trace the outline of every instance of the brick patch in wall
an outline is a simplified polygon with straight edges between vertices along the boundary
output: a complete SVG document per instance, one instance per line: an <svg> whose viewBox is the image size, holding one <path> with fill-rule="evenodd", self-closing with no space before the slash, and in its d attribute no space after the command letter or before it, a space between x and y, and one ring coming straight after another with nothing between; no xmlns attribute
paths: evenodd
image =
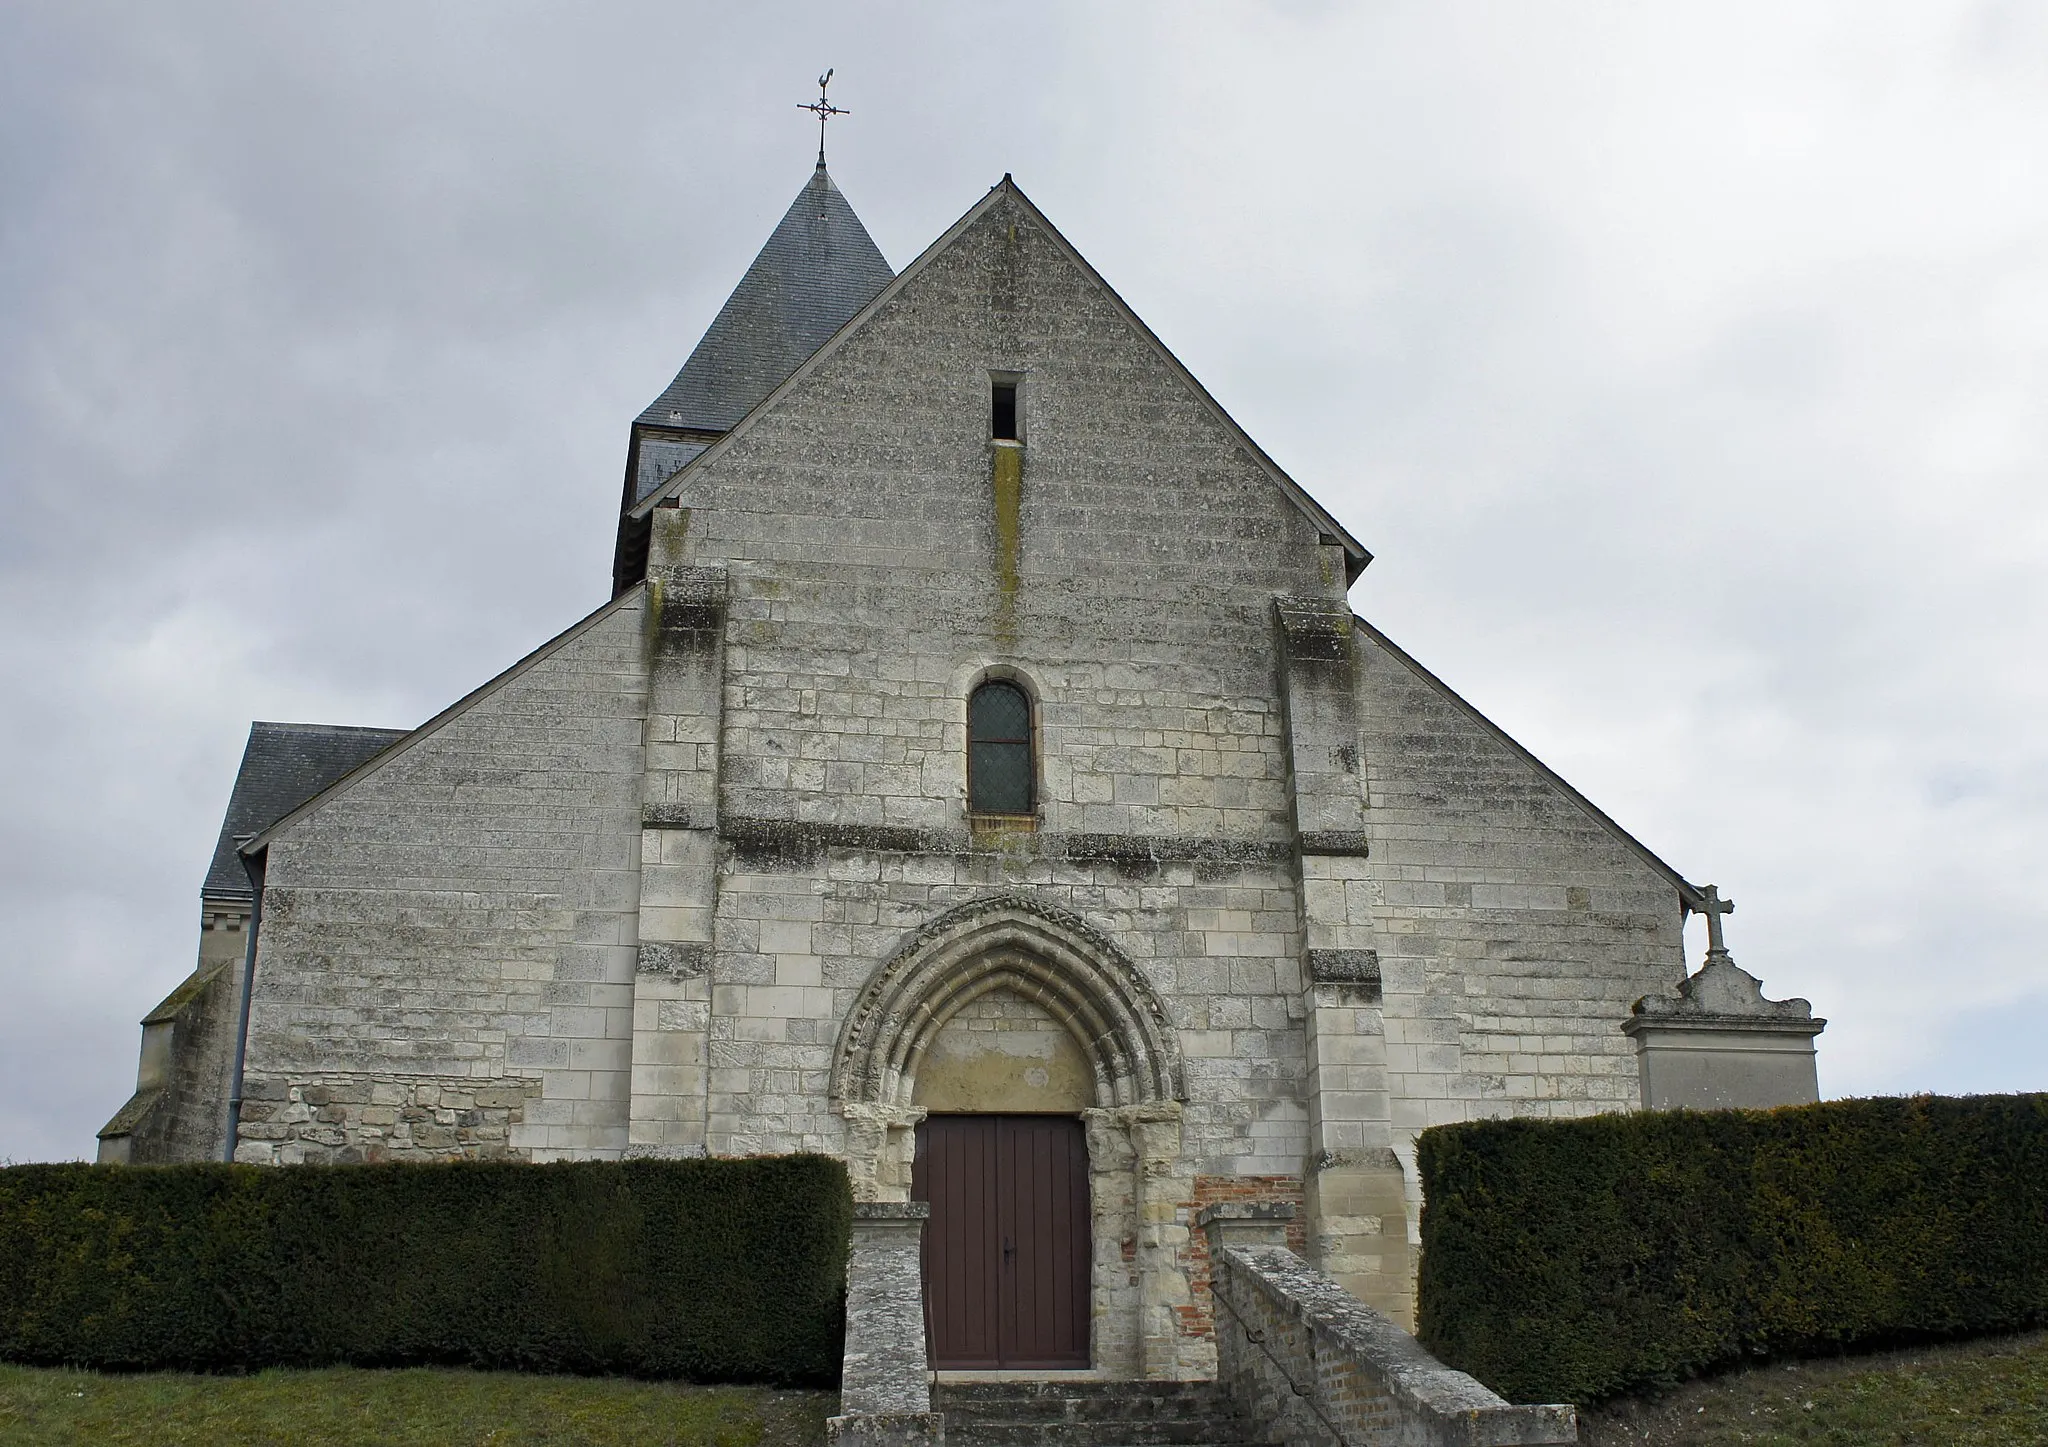
<svg viewBox="0 0 2048 1447"><path fill-rule="evenodd" d="M1282 1203L1294 1205L1295 1213L1286 1226L1287 1246L1298 1254L1307 1252L1303 1183L1298 1175L1227 1176L1197 1175L1193 1201L1182 1203L1177 1213L1191 1224L1203 1207L1221 1203L1267 1204ZM1181 1262L1190 1283L1191 1301L1175 1306L1178 1330L1183 1337L1205 1340L1214 1339L1214 1311L1211 1293L1211 1267L1207 1232L1191 1229Z"/></svg>

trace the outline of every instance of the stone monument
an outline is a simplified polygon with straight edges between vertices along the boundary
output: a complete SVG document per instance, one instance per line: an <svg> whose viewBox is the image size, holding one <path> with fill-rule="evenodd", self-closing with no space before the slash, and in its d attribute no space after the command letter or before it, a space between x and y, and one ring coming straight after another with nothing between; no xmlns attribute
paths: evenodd
<svg viewBox="0 0 2048 1447"><path fill-rule="evenodd" d="M1675 996L1648 995L1636 1001L1622 1028L1636 1044L1643 1107L1650 1109L1704 1109L1759 1108L1812 1103L1818 1100L1815 1040L1827 1021L1813 1017L1807 999L1769 1000L1763 996L1760 981L1736 965L1725 945L1722 918L1735 908L1714 886L1705 886L1699 908L1708 922L1709 948L1702 969L1681 983Z"/></svg>

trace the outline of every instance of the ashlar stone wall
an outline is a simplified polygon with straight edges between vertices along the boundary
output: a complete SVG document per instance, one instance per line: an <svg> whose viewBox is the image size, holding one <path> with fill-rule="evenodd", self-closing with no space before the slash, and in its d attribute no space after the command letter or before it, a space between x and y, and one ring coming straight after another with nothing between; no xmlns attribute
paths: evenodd
<svg viewBox="0 0 2048 1447"><path fill-rule="evenodd" d="M646 663L640 596L634 593L598 612L407 742L361 778L282 827L271 843L246 1067L249 1102L236 1158L255 1161L375 1159L397 1154L619 1157L626 1144L638 885Z"/></svg>
<svg viewBox="0 0 2048 1447"><path fill-rule="evenodd" d="M1383 635L1359 628L1358 672L1373 847L1366 879L1352 887L1375 923L1394 1145L1409 1185L1412 1223L1420 1201L1413 1165L1413 1139L1429 1125L1504 1115L1572 1116L1636 1108L1640 1097L1632 1043L1620 1028L1635 998L1669 991L1685 974L1679 880Z"/></svg>

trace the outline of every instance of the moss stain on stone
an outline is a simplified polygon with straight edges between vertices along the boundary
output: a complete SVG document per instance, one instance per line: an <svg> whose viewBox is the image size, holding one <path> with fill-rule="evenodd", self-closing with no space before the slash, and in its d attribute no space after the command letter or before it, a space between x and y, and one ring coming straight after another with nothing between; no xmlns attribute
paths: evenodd
<svg viewBox="0 0 2048 1447"><path fill-rule="evenodd" d="M641 634L644 657L650 664L659 655L660 623L663 606L663 582L660 575L650 571L645 583L645 593L641 623Z"/></svg>
<svg viewBox="0 0 2048 1447"><path fill-rule="evenodd" d="M1022 446L997 444L992 446L992 486L994 506L996 555L995 561L998 590L996 634L1004 642L1015 642L1015 604L1019 581L1019 559L1021 546Z"/></svg>
<svg viewBox="0 0 2048 1447"><path fill-rule="evenodd" d="M691 517L691 508L656 508L652 514L654 528L653 547L650 561L670 565L683 564Z"/></svg>

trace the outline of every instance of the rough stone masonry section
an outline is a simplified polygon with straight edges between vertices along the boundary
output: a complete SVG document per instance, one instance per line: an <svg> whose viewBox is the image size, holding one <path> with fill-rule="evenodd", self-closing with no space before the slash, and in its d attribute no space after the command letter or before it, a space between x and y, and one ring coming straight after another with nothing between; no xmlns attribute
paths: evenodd
<svg viewBox="0 0 2048 1447"><path fill-rule="evenodd" d="M1220 1380L1252 1421L1263 1425L1265 1442L1294 1447L1524 1447L1578 1442L1576 1411L1571 1405L1513 1406L1468 1375L1446 1368L1389 1320L1354 1300L1333 1281L1281 1246L1233 1246L1212 1221Z"/></svg>

